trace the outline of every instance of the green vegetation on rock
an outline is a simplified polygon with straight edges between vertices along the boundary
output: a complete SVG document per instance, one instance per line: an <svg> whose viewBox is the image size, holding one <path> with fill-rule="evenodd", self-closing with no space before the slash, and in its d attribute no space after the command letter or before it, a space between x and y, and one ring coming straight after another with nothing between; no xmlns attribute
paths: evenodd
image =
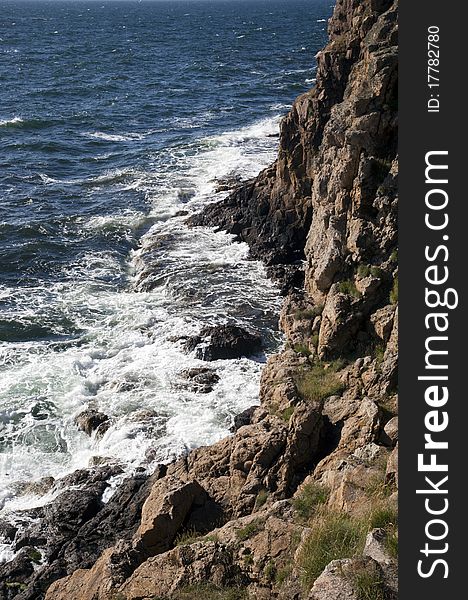
<svg viewBox="0 0 468 600"><path fill-rule="evenodd" d="M309 519L314 515L318 507L326 503L329 496L329 491L323 486L317 483L310 483L303 486L299 493L298 493L293 500L293 505L300 518L304 520Z"/></svg>
<svg viewBox="0 0 468 600"><path fill-rule="evenodd" d="M293 346L293 350L297 353L307 357L311 355L312 353L310 349L307 345L303 344L296 344Z"/></svg>
<svg viewBox="0 0 468 600"><path fill-rule="evenodd" d="M306 589L310 589L315 581L331 561L341 559L354 557L363 551L367 530L362 520L350 516L346 514L325 511L322 515L318 516L311 525L311 532L301 549L298 562L302 572L302 581Z"/></svg>
<svg viewBox="0 0 468 600"><path fill-rule="evenodd" d="M192 585L181 589L171 596L171 600L192 600L202 598L205 600L243 600L247 597L245 589L238 587L219 587L212 584L200 584L196 585Z"/></svg>
<svg viewBox="0 0 468 600"><path fill-rule="evenodd" d="M250 523L244 527L237 530L236 533L237 538L241 541L245 541L252 537L262 529L263 524L259 520L255 520Z"/></svg>
<svg viewBox="0 0 468 600"><path fill-rule="evenodd" d="M320 362L317 362L309 369L302 371L296 380L296 387L299 394L303 399L315 402L319 402L333 395L339 394L343 391L344 387L340 381L336 373L341 364L333 363L326 365Z"/></svg>
<svg viewBox="0 0 468 600"><path fill-rule="evenodd" d="M323 310L323 305L317 305L310 309L302 310L297 310L294 314L294 318L297 320L312 320L316 317L322 314Z"/></svg>
<svg viewBox="0 0 468 600"><path fill-rule="evenodd" d="M381 576L377 573L371 572L365 570L361 570L353 575L353 586L356 591L359 600L386 600L386 596L384 584Z"/></svg>
<svg viewBox="0 0 468 600"><path fill-rule="evenodd" d="M362 264L358 268L357 272L360 278L371 276L378 278L382 278L384 271L379 267Z"/></svg>
<svg viewBox="0 0 468 600"><path fill-rule="evenodd" d="M346 280L338 283L338 291L344 294L351 296L355 298L360 298L361 294L356 287L355 282L352 280Z"/></svg>
<svg viewBox="0 0 468 600"><path fill-rule="evenodd" d="M255 503L256 508L260 508L261 507L267 502L268 496L269 495L268 491L263 489L258 492L256 500L256 505Z"/></svg>
<svg viewBox="0 0 468 600"><path fill-rule="evenodd" d="M392 304L396 304L398 301L398 276L396 276L394 280L392 289L390 293L389 299Z"/></svg>

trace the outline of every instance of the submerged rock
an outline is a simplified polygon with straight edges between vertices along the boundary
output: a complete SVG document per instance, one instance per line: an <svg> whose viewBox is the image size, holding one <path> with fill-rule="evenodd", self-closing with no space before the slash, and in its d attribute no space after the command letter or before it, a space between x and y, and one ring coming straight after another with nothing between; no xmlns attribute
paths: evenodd
<svg viewBox="0 0 468 600"><path fill-rule="evenodd" d="M2 519L0 522L0 539L7 541L13 541L17 532L17 527L6 521Z"/></svg>
<svg viewBox="0 0 468 600"><path fill-rule="evenodd" d="M180 374L181 378L184 379L183 387L197 393L208 393L212 391L215 385L219 382L220 378L218 374L214 370L207 367L196 367L184 370Z"/></svg>
<svg viewBox="0 0 468 600"><path fill-rule="evenodd" d="M33 495L42 496L51 490L55 483L55 479L52 477L44 477L38 480L16 484L15 489L16 494L21 495Z"/></svg>

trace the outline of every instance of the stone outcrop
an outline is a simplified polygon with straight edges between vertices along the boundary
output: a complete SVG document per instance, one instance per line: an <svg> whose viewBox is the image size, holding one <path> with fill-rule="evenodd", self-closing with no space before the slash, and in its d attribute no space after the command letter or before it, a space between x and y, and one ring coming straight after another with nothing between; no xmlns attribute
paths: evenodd
<svg viewBox="0 0 468 600"><path fill-rule="evenodd" d="M212 446L197 448L133 489L133 481L120 499L117 492L108 505L99 504L102 481L82 492L82 504L66 531L59 532L63 543L47 564L32 564L31 550L36 542L31 534L3 579L2 598L61 600L106 600L195 599L211 590L216 598L248 598L252 600L358 600L363 597L396 598L396 498L398 482L398 429L396 385L398 326L397 219L397 0L338 0L329 25L330 42L317 56L317 85L297 99L281 126L278 160L255 179L237 187L227 199L190 219L190 226L207 225L225 229L250 245L252 257L265 261L271 275L280 281L285 297L280 323L288 341L283 352L269 359L262 376L259 405L238 416L231 436ZM245 355L260 350L260 340L248 332L214 328L187 342L187 349L206 361ZM181 375L185 382L207 392L217 382L207 370ZM330 532L343 543L317 555ZM117 524L111 535L107 525Z"/></svg>
<svg viewBox="0 0 468 600"><path fill-rule="evenodd" d="M187 352L195 351L196 358L207 361L226 359L239 358L243 356L249 356L260 350L262 346L262 340L259 336L235 325L219 325L217 326L203 328L199 334L188 339L185 344L185 348Z"/></svg>
<svg viewBox="0 0 468 600"><path fill-rule="evenodd" d="M108 416L94 409L87 409L81 413L76 417L75 421L79 429L83 431L90 436L96 431L96 435L103 435L110 425L110 420Z"/></svg>
<svg viewBox="0 0 468 600"><path fill-rule="evenodd" d="M78 471L56 483L57 490L69 488L58 494L54 501L43 508L31 511L25 515L25 522L32 520L34 524L23 530L18 530L13 536L15 549L20 551L14 561L0 565L0 599L21 598L33 600L44 597L45 592L50 583L80 567L90 568L103 552L120 539L131 539L140 524L142 507L155 481L165 473L165 468L158 468L150 479L145 474L124 480L110 500L104 505L101 497L108 487L109 478L121 472L118 467L102 467L84 471Z"/></svg>

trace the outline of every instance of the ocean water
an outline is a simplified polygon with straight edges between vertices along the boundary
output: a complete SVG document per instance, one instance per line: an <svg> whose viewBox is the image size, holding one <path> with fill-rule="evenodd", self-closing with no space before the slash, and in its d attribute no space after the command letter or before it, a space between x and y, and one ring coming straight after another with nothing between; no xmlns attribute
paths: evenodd
<svg viewBox="0 0 468 600"><path fill-rule="evenodd" d="M216 191L220 180L248 180L275 159L279 121L297 95L314 85L315 55L326 41L326 21L332 12L331 0L269 0L125 2L72 1L1 2L0 20L0 518L13 518L18 510L46 500L21 492L22 484L48 476L59 477L94 460L118 460L128 472L145 463L149 449L155 461L166 461L196 446L211 443L227 434L235 414L258 401L259 376L267 356L282 344L277 325L280 297L259 263L247 260L248 248L223 232L185 227L187 216L228 193ZM260 356L212 363L221 380L209 394L195 394L180 387L180 370L205 364L184 353L180 337L197 333L203 325L229 322L261 332L267 348ZM73 418L88 406L109 414L113 425L102 438L88 437L77 429Z"/></svg>

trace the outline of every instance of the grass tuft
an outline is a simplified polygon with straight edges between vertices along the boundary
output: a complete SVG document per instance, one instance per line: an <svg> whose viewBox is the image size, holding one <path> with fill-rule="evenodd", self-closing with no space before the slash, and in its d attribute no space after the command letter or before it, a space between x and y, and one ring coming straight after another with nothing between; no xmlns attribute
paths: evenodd
<svg viewBox="0 0 468 600"><path fill-rule="evenodd" d="M171 597L172 600L192 600L195 598L203 598L203 600L244 600L247 596L245 589L238 587L219 587L212 584L198 584L185 587L174 593Z"/></svg>
<svg viewBox="0 0 468 600"><path fill-rule="evenodd" d="M263 489L258 492L255 505L257 509L261 507L267 502L269 494L268 491Z"/></svg>
<svg viewBox="0 0 468 600"><path fill-rule="evenodd" d="M176 546L186 545L190 545L195 542L199 540L202 536L202 534L194 529L195 528L191 528L182 532L177 535L174 542Z"/></svg>
<svg viewBox="0 0 468 600"><path fill-rule="evenodd" d="M277 571L276 567L273 561L271 559L266 566L265 565L264 572L265 578L270 582L271 582L275 579Z"/></svg>
<svg viewBox="0 0 468 600"><path fill-rule="evenodd" d="M308 346L304 344L296 344L293 346L293 350L297 353L302 355L303 356L307 357L311 355L312 353Z"/></svg>
<svg viewBox="0 0 468 600"><path fill-rule="evenodd" d="M359 277L363 278L371 276L378 278L382 278L385 272L379 267L362 264L358 266L357 272Z"/></svg>
<svg viewBox="0 0 468 600"><path fill-rule="evenodd" d="M397 559L398 557L398 531L395 526L387 531L387 536L385 540L385 546L387 551L392 558Z"/></svg>
<svg viewBox="0 0 468 600"><path fill-rule="evenodd" d="M294 314L294 318L297 320L312 320L316 317L322 314L323 309L323 305L317 305L310 309L302 310L297 310Z"/></svg>
<svg viewBox="0 0 468 600"><path fill-rule="evenodd" d="M32 548L28 553L29 558L35 563L38 564L40 563L42 559L42 555L41 552L34 548Z"/></svg>
<svg viewBox="0 0 468 600"><path fill-rule="evenodd" d="M392 304L396 304L398 301L398 286L399 288L398 280L398 276L396 276L394 280L392 289L390 293L389 299Z"/></svg>
<svg viewBox="0 0 468 600"><path fill-rule="evenodd" d="M299 557L299 562L302 572L302 581L305 588L310 589L315 581L331 561L341 559L353 557L361 553L364 547L367 529L362 521L345 514L325 512L318 518L314 519L313 527L311 533L302 546Z"/></svg>
<svg viewBox="0 0 468 600"><path fill-rule="evenodd" d="M285 422L289 422L291 418L294 413L294 406L293 408L292 406L287 408L282 412L281 417Z"/></svg>
<svg viewBox="0 0 468 600"><path fill-rule="evenodd" d="M371 512L369 518L369 529L379 528L386 529L390 527L393 527L397 524L398 518L397 512L395 508L387 505L377 505Z"/></svg>
<svg viewBox="0 0 468 600"><path fill-rule="evenodd" d="M300 492L293 500L293 505L300 518L304 520L310 519L316 512L317 508L327 502L329 495L329 491L323 486L317 483L311 483L303 486Z"/></svg>
<svg viewBox="0 0 468 600"><path fill-rule="evenodd" d="M385 592L384 583L382 579L378 573L371 572L364 570L354 573L353 580L353 586L355 589L359 600L385 600L386 596Z"/></svg>
<svg viewBox="0 0 468 600"><path fill-rule="evenodd" d="M286 580L291 576L292 572L292 564L289 562L282 567L277 569L275 577L275 581L279 586L283 585Z"/></svg>
<svg viewBox="0 0 468 600"><path fill-rule="evenodd" d="M356 287L355 282L351 280L345 280L347 281L343 281L338 284L338 291L344 294L351 296L355 298L360 298L361 294Z"/></svg>
<svg viewBox="0 0 468 600"><path fill-rule="evenodd" d="M319 402L333 395L339 394L343 391L344 386L339 380L336 374L342 364L330 364L327 369L323 363L317 362L310 369L302 371L296 382L296 387L299 394L302 398L310 401Z"/></svg>
<svg viewBox="0 0 468 600"><path fill-rule="evenodd" d="M377 344L374 348L374 353L376 361L376 365L377 371L380 371L382 363L383 363L385 352L385 346L382 344Z"/></svg>
<svg viewBox="0 0 468 600"><path fill-rule="evenodd" d="M262 529L262 523L256 519L244 527L236 531L236 535L239 541L245 541L252 537Z"/></svg>

